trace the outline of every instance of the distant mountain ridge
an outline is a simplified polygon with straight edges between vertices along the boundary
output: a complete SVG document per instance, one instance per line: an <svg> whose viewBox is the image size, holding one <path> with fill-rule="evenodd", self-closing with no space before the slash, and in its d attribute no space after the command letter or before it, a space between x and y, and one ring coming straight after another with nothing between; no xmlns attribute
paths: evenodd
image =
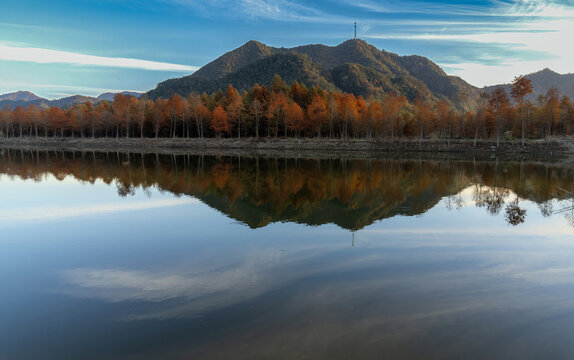
<svg viewBox="0 0 574 360"><path fill-rule="evenodd" d="M561 96L565 95L574 100L574 73L564 74L560 74L555 72L548 68L524 76L532 81L533 93L526 96L526 100L536 103L540 95L544 96L551 87L556 87L559 91ZM504 89L510 98L511 84L501 84L499 85L491 86L483 88L482 91L489 93L500 87Z"/></svg>
<svg viewBox="0 0 574 360"><path fill-rule="evenodd" d="M352 39L333 47L324 45L308 45L291 48L274 48L253 40L246 43L242 46L225 54L199 69L194 74L161 82L155 89L148 92L149 98L168 97L174 94L186 96L193 92L214 92L225 87L229 84L240 90L245 90L256 83L269 86L274 73L278 74L289 84L295 81L311 86L317 85L329 90L348 92L357 95L381 97L390 92L405 96L411 101L420 98L433 101L444 99L470 109L479 93L479 89L454 76L449 76L437 65L430 60L420 56L401 56L378 49L362 40ZM460 94L465 94L464 100L460 101Z"/></svg>
<svg viewBox="0 0 574 360"><path fill-rule="evenodd" d="M256 83L269 86L274 74L279 74L287 84L297 81L308 86L317 85L326 90L347 92L365 96L382 96L391 91L405 96L411 101L420 98L432 101L446 99L460 109L475 110L475 103L481 91L489 93L502 86L510 97L511 84L493 85L480 89L469 84L459 77L447 75L439 66L427 58L416 55L402 56L378 49L362 40L348 40L336 46L308 45L291 48L275 48L252 40L207 64L191 75L164 81L147 93L123 91L122 95L139 97L145 94L154 99L161 97L167 98L174 94L185 96L193 92L214 92L220 89L224 90L229 83L239 90L248 89ZM54 100L42 98L29 91L19 91L0 95L0 108L35 105L41 108L56 106L65 109L79 103L91 102L97 104L104 100L112 101L116 93L108 92L95 97L76 95ZM534 91L525 98L536 104L540 95L545 95L550 87L556 87L560 93L574 99L574 73L560 74L547 68L540 71L526 75L532 82Z"/></svg>
<svg viewBox="0 0 574 360"><path fill-rule="evenodd" d="M104 100L109 101L113 101L114 98L117 93L111 92L101 93L96 99L99 101L103 101ZM139 98L139 97L145 93L142 92L124 91L119 93L123 94L121 95L127 96L131 96Z"/></svg>
<svg viewBox="0 0 574 360"><path fill-rule="evenodd" d="M76 104L90 102L97 104L105 100L108 101L112 101L116 93L103 93L97 97L93 97L81 95L76 95L53 100L46 99L38 96L28 91L20 91L16 92L0 95L0 110L7 106L12 109L21 106L26 107L33 104L40 108L57 107L64 109L67 109ZM143 93L125 91L120 93L129 96L134 96L139 98Z"/></svg>
<svg viewBox="0 0 574 360"><path fill-rule="evenodd" d="M27 101L42 100L44 99L28 91L16 91L18 92L9 93L1 95L0 96L0 101Z"/></svg>

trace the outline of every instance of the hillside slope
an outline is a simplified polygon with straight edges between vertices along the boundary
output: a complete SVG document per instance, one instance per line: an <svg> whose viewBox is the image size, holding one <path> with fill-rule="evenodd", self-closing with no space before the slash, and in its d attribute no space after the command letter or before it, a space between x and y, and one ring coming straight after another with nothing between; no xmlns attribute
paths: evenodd
<svg viewBox="0 0 574 360"><path fill-rule="evenodd" d="M13 93L0 95L0 110L7 106L11 109L21 106L25 108L31 105L35 105L40 108L43 109L51 107L58 107L62 109L67 109L75 105L90 102L94 104L98 104L103 101L112 101L116 93L104 93L96 97L80 95L76 95L53 100L42 98L28 91L20 91ZM123 91L122 95L139 97L143 93Z"/></svg>
<svg viewBox="0 0 574 360"><path fill-rule="evenodd" d="M479 91L458 77L449 76L437 65L428 59L420 56L401 56L378 49L362 40L352 39L333 47L322 45L307 45L289 49L271 47L256 41L250 41L238 48L227 53L188 76L164 81L148 93L151 98L166 97L176 94L187 96L192 93L211 92L223 89L229 84L240 90L245 90L257 83L269 86L274 74L278 74L289 84L295 80L309 87L317 85L330 90L349 92L366 97L372 96L379 98L390 92L406 96L410 101L420 98L429 101L447 100L458 105L462 108L472 108Z"/></svg>
<svg viewBox="0 0 574 360"><path fill-rule="evenodd" d="M574 99L574 74L559 74L547 68L540 71L526 75L525 76L532 81L533 93L526 96L526 99L536 104L540 95L544 96L551 87L556 87L559 91L561 96L564 95ZM509 96L510 97L511 84L502 84L483 88L482 91L490 93L499 87L503 87Z"/></svg>

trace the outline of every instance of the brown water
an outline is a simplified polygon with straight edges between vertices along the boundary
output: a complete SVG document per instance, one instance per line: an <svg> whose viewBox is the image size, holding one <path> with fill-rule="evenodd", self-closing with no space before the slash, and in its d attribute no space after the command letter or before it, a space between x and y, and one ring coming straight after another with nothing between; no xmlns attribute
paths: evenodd
<svg viewBox="0 0 574 360"><path fill-rule="evenodd" d="M507 359L572 358L574 354L574 218L573 214L574 168L521 162L301 159L263 158L227 158L106 153L28 152L4 150L0 157L0 289L0 359L374 359Z"/></svg>

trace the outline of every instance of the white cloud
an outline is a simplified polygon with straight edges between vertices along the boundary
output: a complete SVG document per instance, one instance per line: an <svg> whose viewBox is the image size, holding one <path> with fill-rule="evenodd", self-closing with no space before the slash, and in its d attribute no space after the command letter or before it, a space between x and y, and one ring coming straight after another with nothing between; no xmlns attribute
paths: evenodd
<svg viewBox="0 0 574 360"><path fill-rule="evenodd" d="M145 271L108 268L101 269L93 268L79 268L66 270L61 273L62 279L67 286L62 292L72 296L91 298L112 302L137 301L159 302L179 298L183 301L159 307L151 313L133 314L127 316L125 320L144 319L162 319L182 317L191 317L208 310L227 306L253 298L267 291L278 288L299 277L304 273L304 269L299 269L296 264L316 256L316 245L305 245L294 251L273 249L259 251L244 258L234 259L227 258L211 261L209 266L194 262L192 269L182 270L181 268L169 269L160 273ZM346 264L338 263L325 265L316 269L317 272L344 268ZM290 267L292 271L281 271L286 267Z"/></svg>
<svg viewBox="0 0 574 360"><path fill-rule="evenodd" d="M345 4L357 7L371 12L383 14L398 14L453 15L486 15L484 7L477 5L461 5L437 3L421 1L407 1L387 2L383 4L374 1L365 0L361 1L344 2Z"/></svg>
<svg viewBox="0 0 574 360"><path fill-rule="evenodd" d="M241 0L237 1L227 0L220 0L212 1L207 4L193 0L161 0L161 1L177 5L192 8L209 14L209 10L218 9L217 16L221 16L223 12L233 9L227 14L233 17L249 18L253 19L260 18L281 21L294 21L330 23L351 22L347 18L331 14L305 4L286 0Z"/></svg>
<svg viewBox="0 0 574 360"><path fill-rule="evenodd" d="M0 43L0 60L11 61L41 63L41 64L54 63L60 63L89 66L98 66L139 69L157 71L194 72L200 67L160 62L129 58L96 56L64 51L30 47L19 47L4 43Z"/></svg>
<svg viewBox="0 0 574 360"><path fill-rule="evenodd" d="M10 223L36 221L45 221L84 216L90 216L100 214L131 211L144 210L163 207L175 206L200 202L199 200L191 198L176 198L174 199L150 200L134 202L112 203L87 206L71 206L20 208L13 208L0 210L0 223Z"/></svg>
<svg viewBox="0 0 574 360"><path fill-rule="evenodd" d="M282 0L242 0L242 5L251 13L257 16L274 19L290 19L292 18L300 20L311 17L313 18L318 15L322 15L322 13L314 9L288 1Z"/></svg>
<svg viewBox="0 0 574 360"><path fill-rule="evenodd" d="M574 71L574 49L567 45L574 30L574 7L555 2L536 0L519 0L512 2L493 1L493 7L485 8L483 16L477 18L461 16L468 24L459 26L446 23L444 28L433 30L423 26L415 26L407 31L389 32L365 35L365 38L416 41L448 44L454 51L460 47L461 54L453 61L434 59L438 64L476 86L484 86L510 82L516 76L531 73L548 67L560 73L568 73ZM466 58L462 45L484 47L484 52L474 59ZM456 18L450 20L456 22ZM493 46L499 47L493 50Z"/></svg>
<svg viewBox="0 0 574 360"><path fill-rule="evenodd" d="M120 89L96 87L82 86L58 84L48 84L25 82L8 82L10 81L0 84L0 93L16 92L22 89L41 89L50 91L50 94L56 94L49 90L57 91L64 96L69 96L77 94L79 92L88 95L97 95L108 92L116 93L125 91L136 92L142 92L142 89Z"/></svg>
<svg viewBox="0 0 574 360"><path fill-rule="evenodd" d="M520 59L508 59L508 61L503 61L495 65L490 65L477 63L439 64L441 67L446 68L448 73L459 76L466 81L476 86L481 87L506 83L510 83L516 76L528 74L539 71L545 68L549 68L560 73L569 73L573 69L572 64L568 59L545 60L539 61L524 61Z"/></svg>

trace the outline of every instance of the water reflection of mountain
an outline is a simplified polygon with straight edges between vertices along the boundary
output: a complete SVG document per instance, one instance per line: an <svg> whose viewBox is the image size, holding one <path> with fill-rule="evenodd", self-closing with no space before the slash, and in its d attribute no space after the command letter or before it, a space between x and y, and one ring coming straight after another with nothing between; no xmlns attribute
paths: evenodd
<svg viewBox="0 0 574 360"><path fill-rule="evenodd" d="M475 204L495 214L503 210L509 190L518 197L506 206L510 217L520 215L519 198L536 201L544 213L546 203L555 198L567 196L553 191L557 187L573 190L574 168L542 164L457 161L382 160L322 160L271 158L221 158L202 156L176 156L149 154L49 152L32 152L4 150L0 158L0 169L2 173L40 180L46 173L62 179L69 175L81 181L90 182L100 179L107 183L116 183L119 195L128 196L137 187L147 188L153 186L180 195L191 195L232 218L255 229L277 221L287 221L314 225L334 223L346 229L357 230L378 220L400 215L420 215L446 197L449 203L456 207L460 190L473 186Z"/></svg>

